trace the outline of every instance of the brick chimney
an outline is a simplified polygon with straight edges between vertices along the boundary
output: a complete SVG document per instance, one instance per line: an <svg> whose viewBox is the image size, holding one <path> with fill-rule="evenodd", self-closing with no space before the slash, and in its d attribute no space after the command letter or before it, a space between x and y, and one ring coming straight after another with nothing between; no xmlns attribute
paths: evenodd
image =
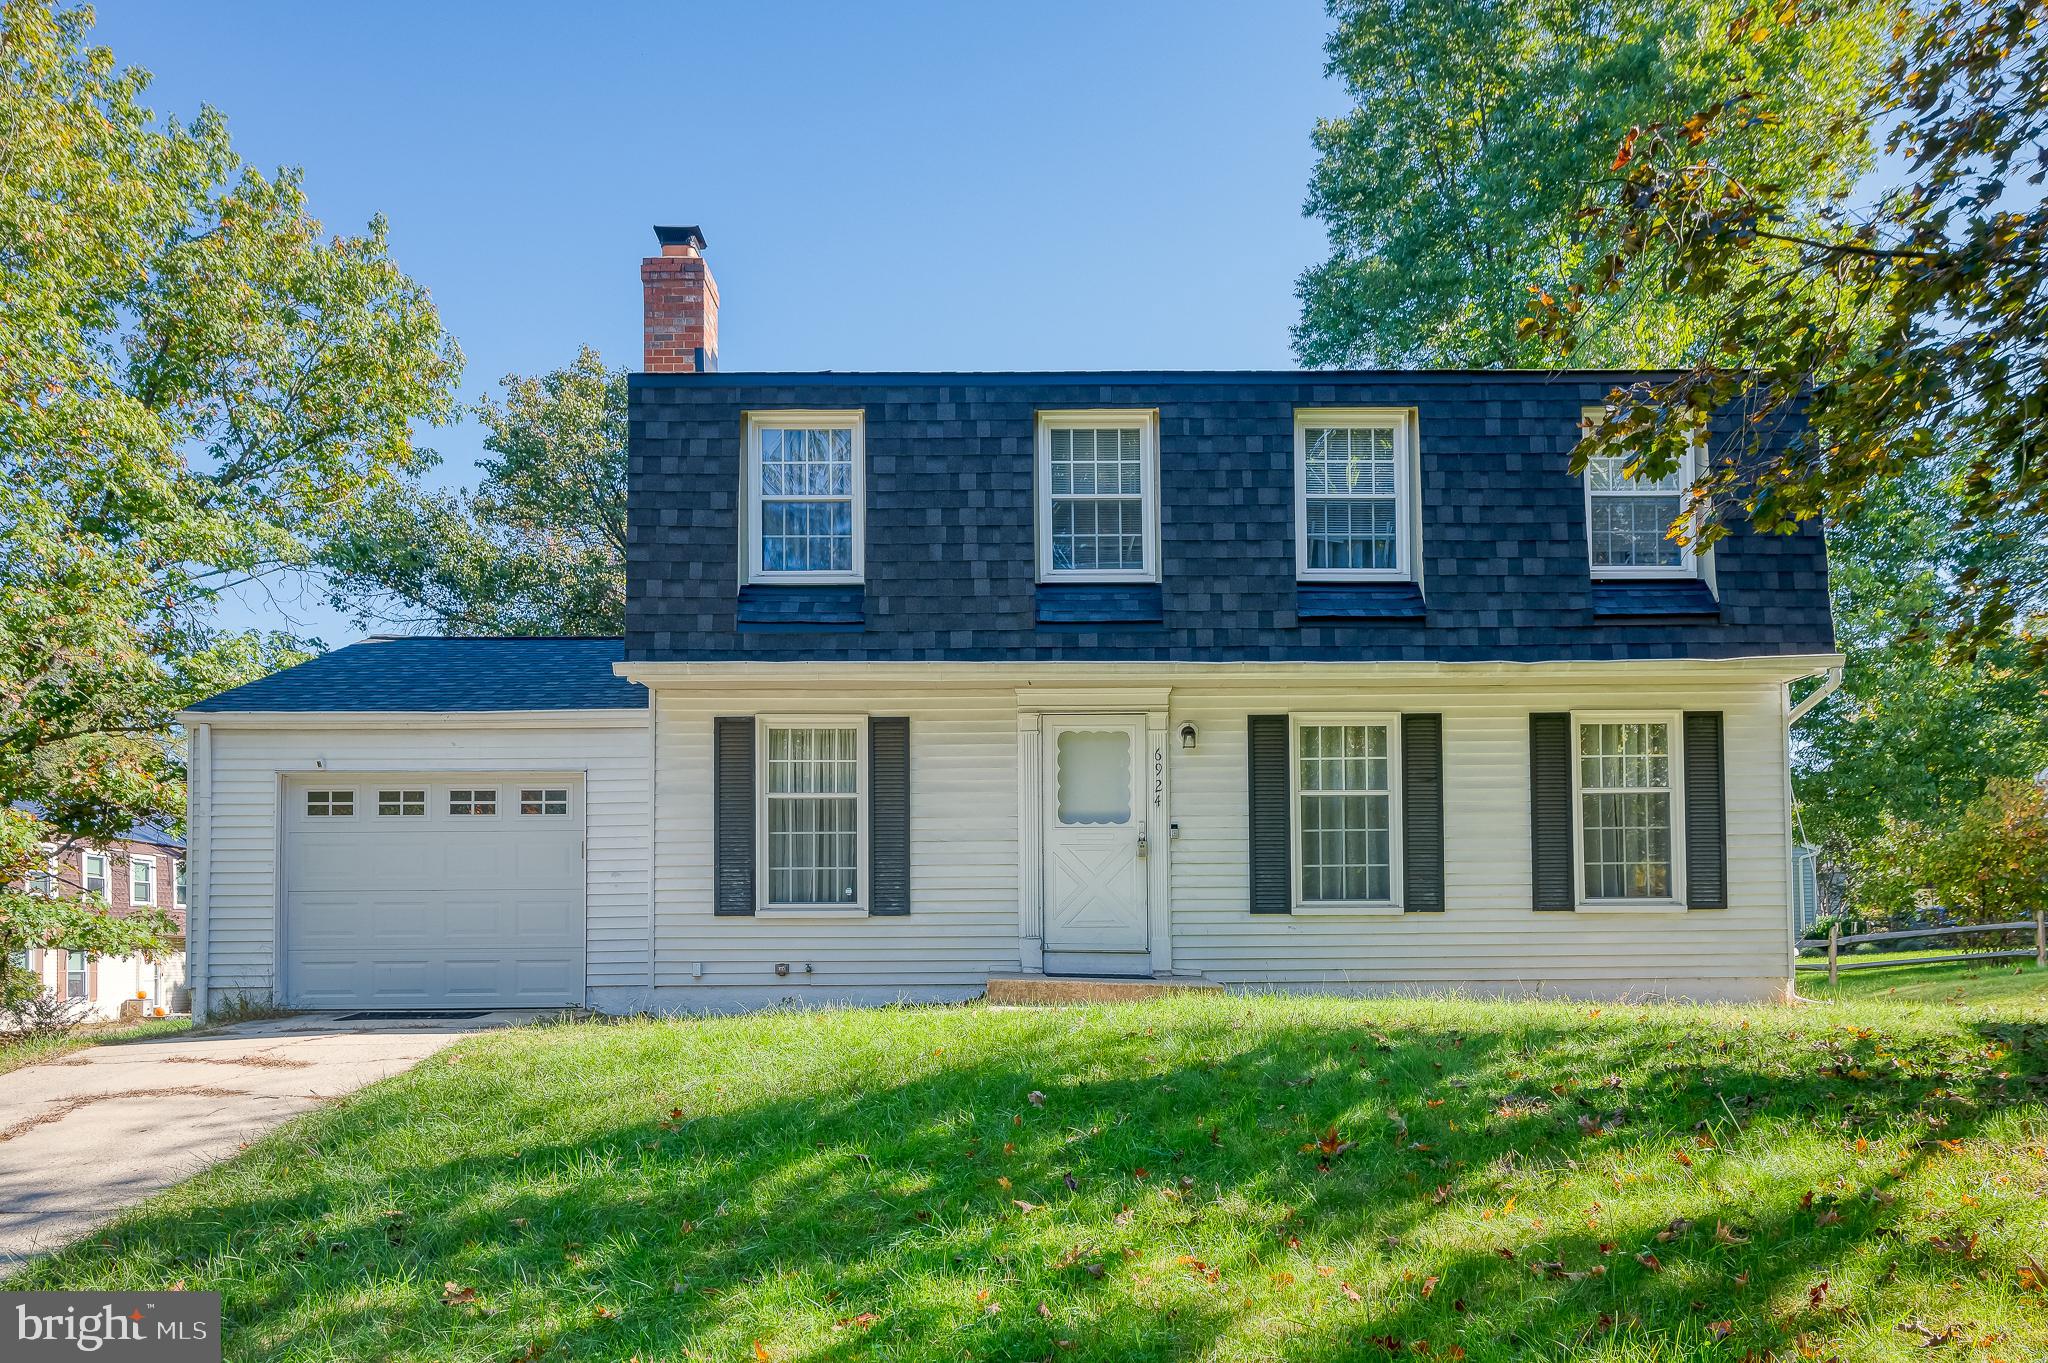
<svg viewBox="0 0 2048 1363"><path fill-rule="evenodd" d="M644 297L644 371L651 373L713 372L717 369L719 300L717 286L702 255L706 241L696 226L655 226L661 255L644 259L641 268Z"/></svg>

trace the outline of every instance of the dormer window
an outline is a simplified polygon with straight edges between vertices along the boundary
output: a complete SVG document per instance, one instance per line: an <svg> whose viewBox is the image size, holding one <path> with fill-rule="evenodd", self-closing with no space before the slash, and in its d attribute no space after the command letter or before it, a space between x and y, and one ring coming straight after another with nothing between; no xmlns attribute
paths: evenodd
<svg viewBox="0 0 2048 1363"><path fill-rule="evenodd" d="M1693 548L1669 537L1670 528L1682 515L1696 457L1658 479L1631 478L1625 470L1631 456L1617 454L1592 456L1585 465L1585 479L1591 572L1595 578L1667 578L1695 576L1696 566ZM1588 430L1604 421L1603 408L1587 408L1582 418Z"/></svg>
<svg viewBox="0 0 2048 1363"><path fill-rule="evenodd" d="M746 428L747 538L746 577L749 582L860 582L864 571L864 465L863 418L860 412L783 411L750 414Z"/></svg>
<svg viewBox="0 0 2048 1363"><path fill-rule="evenodd" d="M1297 574L1304 581L1413 581L1415 526L1412 414L1404 410L1326 409L1298 411L1295 424L1296 480Z"/></svg>
<svg viewBox="0 0 2048 1363"><path fill-rule="evenodd" d="M1155 412L1111 411L1040 413L1038 433L1039 580L1152 582L1158 580L1158 450Z"/></svg>

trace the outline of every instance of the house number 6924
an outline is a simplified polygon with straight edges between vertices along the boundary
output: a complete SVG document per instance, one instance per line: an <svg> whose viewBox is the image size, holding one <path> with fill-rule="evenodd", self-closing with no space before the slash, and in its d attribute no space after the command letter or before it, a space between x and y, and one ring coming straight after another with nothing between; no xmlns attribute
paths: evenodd
<svg viewBox="0 0 2048 1363"><path fill-rule="evenodd" d="M1152 757L1153 771L1152 803L1155 809L1163 806L1163 783L1164 751L1163 747L1155 747Z"/></svg>

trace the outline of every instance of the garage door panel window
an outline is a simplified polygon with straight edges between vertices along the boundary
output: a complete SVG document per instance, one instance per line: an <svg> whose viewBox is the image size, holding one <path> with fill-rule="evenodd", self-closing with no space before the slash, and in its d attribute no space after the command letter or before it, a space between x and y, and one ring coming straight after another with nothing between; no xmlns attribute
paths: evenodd
<svg viewBox="0 0 2048 1363"><path fill-rule="evenodd" d="M569 791L565 788L546 787L542 788L522 788L520 792L519 811L521 815L551 817L567 816L569 812Z"/></svg>
<svg viewBox="0 0 2048 1363"><path fill-rule="evenodd" d="M306 814L310 817L352 817L355 811L355 792L351 789L318 789L306 791Z"/></svg>
<svg viewBox="0 0 2048 1363"><path fill-rule="evenodd" d="M454 816L475 817L495 817L498 812L498 792L496 788L454 788L449 791L449 813Z"/></svg>
<svg viewBox="0 0 2048 1363"><path fill-rule="evenodd" d="M862 730L859 724L767 724L763 792L767 906L858 908L861 873L861 803L864 787Z"/></svg>
<svg viewBox="0 0 2048 1363"><path fill-rule="evenodd" d="M423 788L380 789L377 798L377 814L381 817L425 817L427 793Z"/></svg>

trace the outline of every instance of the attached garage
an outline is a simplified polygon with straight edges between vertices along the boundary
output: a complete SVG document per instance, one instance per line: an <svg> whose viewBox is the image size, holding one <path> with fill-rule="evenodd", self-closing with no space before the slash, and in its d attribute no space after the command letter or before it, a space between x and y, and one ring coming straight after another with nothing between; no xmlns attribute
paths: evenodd
<svg viewBox="0 0 2048 1363"><path fill-rule="evenodd" d="M546 1007L581 1003L584 974L583 802L581 777L543 773L326 773L285 782L283 991L289 1006L307 1008Z"/></svg>
<svg viewBox="0 0 2048 1363"><path fill-rule="evenodd" d="M650 721L645 689L614 674L622 652L618 639L369 639L196 704L180 716L190 743L190 958L196 1012L251 1002L314 1010L595 1007L622 1012L648 1006L653 972L649 887Z"/></svg>

